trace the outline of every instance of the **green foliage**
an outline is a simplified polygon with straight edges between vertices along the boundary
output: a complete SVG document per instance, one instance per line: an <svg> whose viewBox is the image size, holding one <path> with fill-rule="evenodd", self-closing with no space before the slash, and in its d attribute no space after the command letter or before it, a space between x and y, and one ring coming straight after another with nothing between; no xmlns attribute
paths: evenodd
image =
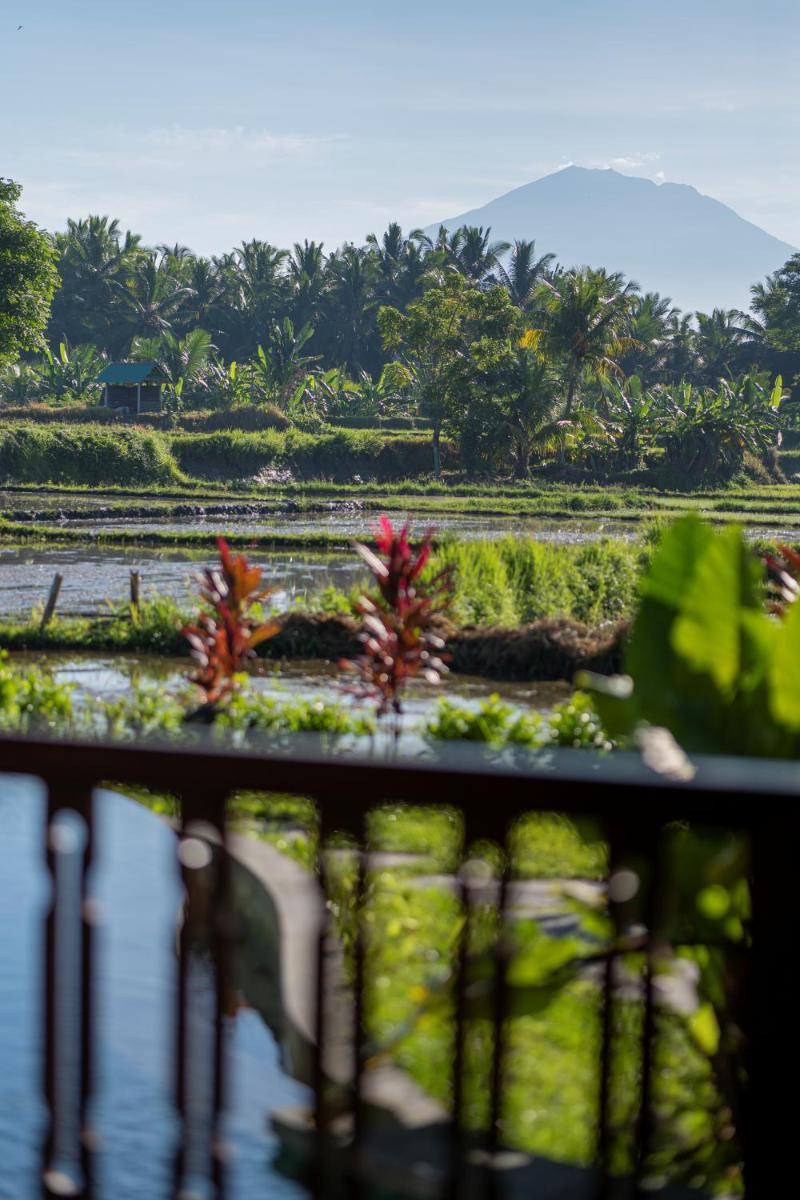
<svg viewBox="0 0 800 1200"><path fill-rule="evenodd" d="M232 431L204 434L174 434L171 441L172 450L181 469L190 475L208 478L242 479L255 476L266 467L288 468L300 478L329 478L350 480L356 474L385 478L401 478L410 470L420 470L427 461L426 447L419 438L409 434L393 434L375 430L330 429L322 427L313 433L291 428L284 432L278 429L269 429L256 433Z"/></svg>
<svg viewBox="0 0 800 1200"><path fill-rule="evenodd" d="M103 429L96 426L49 427L44 425L22 424L0 430L0 481L17 482L99 485L106 484L129 485L181 482L183 477L163 437L157 433L134 428Z"/></svg>
<svg viewBox="0 0 800 1200"><path fill-rule="evenodd" d="M23 216L16 207L22 190L13 181L0 177L0 366L16 358L20 352L41 349L44 345L43 335L48 319L51 301L58 284L55 253L49 237Z"/></svg>
<svg viewBox="0 0 800 1200"><path fill-rule="evenodd" d="M283 700L250 691L240 691L233 694L228 705L217 716L217 727L241 732L282 733L312 732L339 736L348 735L371 735L375 730L374 720L368 715L354 713L337 703L303 699Z"/></svg>
<svg viewBox="0 0 800 1200"><path fill-rule="evenodd" d="M454 565L456 590L452 616L457 623L513 626L552 616L569 616L588 625L628 615L632 608L638 575L640 553L635 547L609 540L572 547L540 542L533 538L509 538L488 542L444 542L434 555L434 570L446 565Z"/></svg>
<svg viewBox="0 0 800 1200"><path fill-rule="evenodd" d="M800 648L800 606L792 605L783 623L766 613L764 570L737 527L717 534L694 517L684 517L665 532L640 586L640 600L625 659L630 678L605 681L593 678L594 700L606 727L614 737L630 736L641 723L666 727L687 750L785 757L795 756L800 748L800 676L795 668Z"/></svg>
<svg viewBox="0 0 800 1200"><path fill-rule="evenodd" d="M64 730L72 724L74 714L72 692L69 686L55 683L51 673L36 667L18 668L9 664L5 650L0 650L0 729L25 732L34 731Z"/></svg>
<svg viewBox="0 0 800 1200"><path fill-rule="evenodd" d="M590 697L577 691L567 702L556 704L551 711L543 716L535 710L518 713L494 694L474 707L465 706L445 697L441 699L433 716L428 719L425 728L428 737L437 740L473 741L497 745L512 744L540 748L554 745L568 748L610 750L612 746Z"/></svg>

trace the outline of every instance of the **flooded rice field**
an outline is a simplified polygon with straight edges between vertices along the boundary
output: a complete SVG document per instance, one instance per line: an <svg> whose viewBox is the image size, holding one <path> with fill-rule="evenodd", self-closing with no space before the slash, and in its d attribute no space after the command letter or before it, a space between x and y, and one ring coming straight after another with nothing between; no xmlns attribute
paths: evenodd
<svg viewBox="0 0 800 1200"><path fill-rule="evenodd" d="M212 551L170 549L89 547L0 547L0 616L27 616L45 601L55 572L64 576L57 609L60 615L94 614L130 598L130 571L140 572L143 599L158 593L194 608L197 588L193 576L216 559ZM252 556L264 572L264 584L274 590L269 602L274 610L283 611L332 585L347 590L365 572L356 558L347 552L325 553L303 550L296 552L268 552Z"/></svg>
<svg viewBox="0 0 800 1200"><path fill-rule="evenodd" d="M119 531L207 533L211 536L227 533L285 536L290 535L317 535L368 538L379 518L379 512L372 510L273 514L256 517L240 516L216 516L169 518L99 519L90 517L69 521L70 527L90 530ZM639 535L635 525L618 521L600 520L550 520L516 516L486 516L462 514L436 514L429 517L419 516L412 521L413 532L420 534L431 527L438 536L446 535L471 540L493 540L507 536L534 535L544 541L579 544L611 537L632 541ZM404 524L410 516L406 511L387 509L385 513L395 526Z"/></svg>

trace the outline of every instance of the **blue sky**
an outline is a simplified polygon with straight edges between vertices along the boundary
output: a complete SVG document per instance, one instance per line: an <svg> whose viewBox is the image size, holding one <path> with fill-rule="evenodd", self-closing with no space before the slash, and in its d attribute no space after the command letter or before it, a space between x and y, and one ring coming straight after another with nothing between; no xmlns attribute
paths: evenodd
<svg viewBox="0 0 800 1200"><path fill-rule="evenodd" d="M380 229L395 218L409 228L454 215L571 162L693 184L794 245L800 245L800 0L498 0L482 5L463 1L267 0L0 0L0 173L23 183L23 208L44 227L61 229L69 216L108 212L155 243L181 241L202 253L220 252L253 235L283 245L306 236L330 245Z"/></svg>

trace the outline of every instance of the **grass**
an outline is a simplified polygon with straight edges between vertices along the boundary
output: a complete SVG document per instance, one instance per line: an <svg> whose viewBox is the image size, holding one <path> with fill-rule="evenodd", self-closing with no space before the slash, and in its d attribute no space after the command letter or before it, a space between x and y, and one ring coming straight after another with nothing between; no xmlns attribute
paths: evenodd
<svg viewBox="0 0 800 1200"><path fill-rule="evenodd" d="M632 610L643 552L640 548L611 540L577 546L542 543L532 538L505 538L497 541L445 542L436 550L432 571L451 565L455 570L456 588L453 616L458 625L478 624L513 627L547 617L567 616L589 625L626 616Z"/></svg>
<svg viewBox="0 0 800 1200"><path fill-rule="evenodd" d="M8 423L0 432L0 479L13 483L84 485L182 484L194 478L242 480L273 466L288 469L300 476L348 480L361 472L382 478L400 478L407 473L417 474L429 469L429 451L424 435L411 430L399 433L373 430L333 429L311 434L294 428L253 431L227 430L213 432L175 433L134 427L69 424Z"/></svg>

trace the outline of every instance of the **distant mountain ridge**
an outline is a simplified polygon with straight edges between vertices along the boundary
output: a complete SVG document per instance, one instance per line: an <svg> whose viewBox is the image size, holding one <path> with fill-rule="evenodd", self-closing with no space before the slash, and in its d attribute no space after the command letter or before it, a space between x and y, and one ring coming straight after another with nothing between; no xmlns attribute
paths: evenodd
<svg viewBox="0 0 800 1200"><path fill-rule="evenodd" d="M778 269L796 249L736 214L734 210L687 185L655 181L621 174L611 169L593 169L571 166L514 190L482 206L429 227L428 232L435 235L441 223L451 231L464 224L490 226L495 240L535 239L538 255L552 251L564 267L587 265L622 271L645 291L657 291L685 311L709 311L715 307L749 309L751 285Z"/></svg>

